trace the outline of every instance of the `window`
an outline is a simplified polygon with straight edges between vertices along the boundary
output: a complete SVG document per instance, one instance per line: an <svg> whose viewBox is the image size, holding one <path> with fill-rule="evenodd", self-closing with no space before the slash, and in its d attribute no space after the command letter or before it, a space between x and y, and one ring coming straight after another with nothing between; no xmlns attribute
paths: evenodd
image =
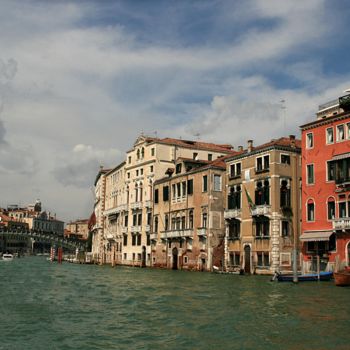
<svg viewBox="0 0 350 350"><path fill-rule="evenodd" d="M285 207L289 207L291 206L290 197L290 189L288 185L288 181L287 180L283 180L281 181L280 194L280 205L282 208Z"/></svg>
<svg viewBox="0 0 350 350"><path fill-rule="evenodd" d="M345 201L343 202L339 202L339 218L342 218L347 217L346 212L346 203Z"/></svg>
<svg viewBox="0 0 350 350"><path fill-rule="evenodd" d="M192 229L193 229L193 210L190 210L189 215L189 228Z"/></svg>
<svg viewBox="0 0 350 350"><path fill-rule="evenodd" d="M135 258L135 253L133 253L132 255L132 259L134 262Z"/></svg>
<svg viewBox="0 0 350 350"><path fill-rule="evenodd" d="M308 133L306 136L306 148L313 148L313 133Z"/></svg>
<svg viewBox="0 0 350 350"><path fill-rule="evenodd" d="M345 140L345 131L344 124L340 124L342 125L337 125L337 141L341 141Z"/></svg>
<svg viewBox="0 0 350 350"><path fill-rule="evenodd" d="M130 172L127 173L127 177L129 180L130 176Z"/></svg>
<svg viewBox="0 0 350 350"><path fill-rule="evenodd" d="M132 236L132 246L135 246L136 244L136 236L134 233Z"/></svg>
<svg viewBox="0 0 350 350"><path fill-rule="evenodd" d="M269 237L270 226L270 222L268 217L262 216L255 218L255 220L256 238L262 238Z"/></svg>
<svg viewBox="0 0 350 350"><path fill-rule="evenodd" d="M193 193L193 179L191 179L187 181L187 191L188 195L192 195Z"/></svg>
<svg viewBox="0 0 350 350"><path fill-rule="evenodd" d="M137 214L133 214L133 226L136 226L137 224Z"/></svg>
<svg viewBox="0 0 350 350"><path fill-rule="evenodd" d="M287 221L282 221L282 237L286 237L289 236L289 222Z"/></svg>
<svg viewBox="0 0 350 350"><path fill-rule="evenodd" d="M128 242L128 236L127 235L123 235L123 246L127 246Z"/></svg>
<svg viewBox="0 0 350 350"><path fill-rule="evenodd" d="M257 157L256 160L256 172L261 172L270 170L269 169L269 155L266 155L262 157Z"/></svg>
<svg viewBox="0 0 350 350"><path fill-rule="evenodd" d="M128 162L130 165L131 161L131 156L129 156L128 158Z"/></svg>
<svg viewBox="0 0 350 350"><path fill-rule="evenodd" d="M155 217L154 222L154 232L157 233L158 233L158 217Z"/></svg>
<svg viewBox="0 0 350 350"><path fill-rule="evenodd" d="M202 227L205 228L207 227L207 213L205 212L203 213L202 214Z"/></svg>
<svg viewBox="0 0 350 350"><path fill-rule="evenodd" d="M169 217L167 213L165 216L165 231L168 231L169 229Z"/></svg>
<svg viewBox="0 0 350 350"><path fill-rule="evenodd" d="M230 219L232 220L229 220L228 230L229 230L228 238L232 240L239 239L240 235L241 222L239 220L235 219Z"/></svg>
<svg viewBox="0 0 350 350"><path fill-rule="evenodd" d="M153 165L151 165L150 168L150 173L153 173Z"/></svg>
<svg viewBox="0 0 350 350"><path fill-rule="evenodd" d="M315 219L315 215L314 202L311 200L309 200L307 204L307 221L314 221Z"/></svg>
<svg viewBox="0 0 350 350"><path fill-rule="evenodd" d="M241 209L241 187L242 186L238 185L230 188L228 198L228 204L227 208L230 209Z"/></svg>
<svg viewBox="0 0 350 350"><path fill-rule="evenodd" d="M281 162L282 164L286 164L290 165L290 156L291 155L281 154Z"/></svg>
<svg viewBox="0 0 350 350"><path fill-rule="evenodd" d="M209 153L208 156L208 161L212 161L212 154Z"/></svg>
<svg viewBox="0 0 350 350"><path fill-rule="evenodd" d="M334 181L335 179L335 162L329 161L327 163L327 181Z"/></svg>
<svg viewBox="0 0 350 350"><path fill-rule="evenodd" d="M181 197L181 183L177 183L176 185L177 197Z"/></svg>
<svg viewBox="0 0 350 350"><path fill-rule="evenodd" d="M146 237L147 237L146 245L149 246L150 246L150 236L148 233Z"/></svg>
<svg viewBox="0 0 350 350"><path fill-rule="evenodd" d="M238 252L230 252L230 265L233 266L240 266L240 253Z"/></svg>
<svg viewBox="0 0 350 350"><path fill-rule="evenodd" d="M124 253L124 260L127 260L127 253Z"/></svg>
<svg viewBox="0 0 350 350"><path fill-rule="evenodd" d="M230 177L232 178L241 176L241 163L235 163L237 164L232 164L230 167Z"/></svg>
<svg viewBox="0 0 350 350"><path fill-rule="evenodd" d="M203 192L207 192L207 184L208 186L207 180L207 178L208 180L207 175L204 175L202 179L202 190Z"/></svg>
<svg viewBox="0 0 350 350"><path fill-rule="evenodd" d="M307 184L314 184L314 166L313 164L309 164L308 166L307 164Z"/></svg>
<svg viewBox="0 0 350 350"><path fill-rule="evenodd" d="M140 171L140 175L143 175L143 168L141 168Z"/></svg>
<svg viewBox="0 0 350 350"><path fill-rule="evenodd" d="M267 180L263 181L258 181L256 186L255 195L255 204L258 205L269 205L269 193L270 195L269 181Z"/></svg>
<svg viewBox="0 0 350 350"><path fill-rule="evenodd" d="M185 197L186 195L186 182L182 182L182 196Z"/></svg>
<svg viewBox="0 0 350 350"><path fill-rule="evenodd" d="M268 267L270 266L269 259L269 252L258 252L257 255L258 260L257 262L257 266L260 267Z"/></svg>
<svg viewBox="0 0 350 350"><path fill-rule="evenodd" d="M151 156L155 156L155 148L151 148Z"/></svg>
<svg viewBox="0 0 350 350"><path fill-rule="evenodd" d="M186 229L186 218L187 217L183 216L181 218L181 229L184 230Z"/></svg>
<svg viewBox="0 0 350 350"><path fill-rule="evenodd" d="M188 264L188 256L184 256L184 264Z"/></svg>
<svg viewBox="0 0 350 350"><path fill-rule="evenodd" d="M332 144L334 141L334 131L332 127L331 128L327 128L326 131L326 143L328 144Z"/></svg>
<svg viewBox="0 0 350 350"><path fill-rule="evenodd" d="M138 218L137 222L138 226L141 226L142 224L142 213L140 213L138 214Z"/></svg>
<svg viewBox="0 0 350 350"><path fill-rule="evenodd" d="M141 234L138 234L136 235L137 239L137 245L140 246L141 246Z"/></svg>
<svg viewBox="0 0 350 350"><path fill-rule="evenodd" d="M176 167L176 174L177 174L181 173L182 165L183 164L177 164Z"/></svg>
<svg viewBox="0 0 350 350"><path fill-rule="evenodd" d="M154 201L156 204L159 203L159 190L157 189L155 189L154 196Z"/></svg>
<svg viewBox="0 0 350 350"><path fill-rule="evenodd" d="M153 213L149 212L147 214L147 225L151 225L151 222L152 214Z"/></svg>
<svg viewBox="0 0 350 350"><path fill-rule="evenodd" d="M214 191L221 191L221 175L214 174Z"/></svg>
<svg viewBox="0 0 350 350"><path fill-rule="evenodd" d="M348 123L347 124L347 129L346 127L347 131L347 139L349 139L350 137L350 122ZM350 258L349 261L350 263Z"/></svg>
<svg viewBox="0 0 350 350"><path fill-rule="evenodd" d="M193 160L198 160L198 153L193 153Z"/></svg>
<svg viewBox="0 0 350 350"><path fill-rule="evenodd" d="M164 186L163 189L163 201L165 202L169 200L169 186Z"/></svg>
<svg viewBox="0 0 350 350"><path fill-rule="evenodd" d="M328 220L331 220L335 218L335 202L333 198L331 198L328 200L327 207L327 214Z"/></svg>

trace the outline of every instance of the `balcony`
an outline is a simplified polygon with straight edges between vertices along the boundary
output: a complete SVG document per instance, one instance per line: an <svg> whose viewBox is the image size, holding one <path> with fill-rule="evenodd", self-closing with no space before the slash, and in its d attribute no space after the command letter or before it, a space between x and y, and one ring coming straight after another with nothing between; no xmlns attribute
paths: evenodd
<svg viewBox="0 0 350 350"><path fill-rule="evenodd" d="M136 226L131 226L131 233L140 232L141 232L142 228L142 226L140 225L134 225Z"/></svg>
<svg viewBox="0 0 350 350"><path fill-rule="evenodd" d="M106 235L106 239L109 241L114 241L115 238L113 234L109 233Z"/></svg>
<svg viewBox="0 0 350 350"><path fill-rule="evenodd" d="M144 202L144 207L147 208L152 208L152 201L148 200Z"/></svg>
<svg viewBox="0 0 350 350"><path fill-rule="evenodd" d="M270 171L270 168L268 167L257 167L259 168L255 168L255 173L258 174L268 172Z"/></svg>
<svg viewBox="0 0 350 350"><path fill-rule="evenodd" d="M122 227L121 230L122 234L127 234L128 230L128 228L126 227Z"/></svg>
<svg viewBox="0 0 350 350"><path fill-rule="evenodd" d="M236 218L241 216L241 209L226 209L224 212L224 217L225 219L229 219Z"/></svg>
<svg viewBox="0 0 350 350"><path fill-rule="evenodd" d="M271 213L271 206L269 205L258 205L251 209L251 212L252 216L270 215Z"/></svg>
<svg viewBox="0 0 350 350"><path fill-rule="evenodd" d="M142 202L134 202L130 204L130 208L133 210L138 209L142 209Z"/></svg>
<svg viewBox="0 0 350 350"><path fill-rule="evenodd" d="M345 230L350 229L350 218L348 217L345 217L343 218L334 219L333 222L333 229L336 230Z"/></svg>
<svg viewBox="0 0 350 350"><path fill-rule="evenodd" d="M150 239L153 240L157 240L157 238L158 234L156 233L151 233L150 235Z"/></svg>
<svg viewBox="0 0 350 350"><path fill-rule="evenodd" d="M150 232L151 228L150 225L145 225L145 230L146 232Z"/></svg>
<svg viewBox="0 0 350 350"><path fill-rule="evenodd" d="M188 229L180 230L181 229L177 230L162 231L160 236L162 239L173 238L178 238L193 237L193 229Z"/></svg>
<svg viewBox="0 0 350 350"><path fill-rule="evenodd" d="M207 228L198 228L197 231L197 236L206 236L207 232Z"/></svg>

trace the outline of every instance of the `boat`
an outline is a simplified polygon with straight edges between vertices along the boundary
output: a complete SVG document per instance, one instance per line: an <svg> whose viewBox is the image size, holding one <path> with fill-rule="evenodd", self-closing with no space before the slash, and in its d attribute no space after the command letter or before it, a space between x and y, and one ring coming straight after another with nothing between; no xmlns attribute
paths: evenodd
<svg viewBox="0 0 350 350"><path fill-rule="evenodd" d="M333 272L322 271L319 275L317 273L305 274L301 274L297 275L298 279L298 282L311 281L319 281L317 280L324 281L328 281L332 278L333 274ZM278 279L277 280L277 281L282 282L293 282L293 274L281 274L277 272L276 271L275 275L272 280Z"/></svg>
<svg viewBox="0 0 350 350"><path fill-rule="evenodd" d="M334 277L336 287L337 286L350 286L350 269L345 269L345 270L334 272Z"/></svg>
<svg viewBox="0 0 350 350"><path fill-rule="evenodd" d="M12 261L14 257L12 254L3 254L2 259L4 261Z"/></svg>
<svg viewBox="0 0 350 350"><path fill-rule="evenodd" d="M239 268L227 271L219 270L221 269L216 266L213 266L213 272L217 274L224 274L239 275L243 275L244 273L245 272L241 269L239 269Z"/></svg>

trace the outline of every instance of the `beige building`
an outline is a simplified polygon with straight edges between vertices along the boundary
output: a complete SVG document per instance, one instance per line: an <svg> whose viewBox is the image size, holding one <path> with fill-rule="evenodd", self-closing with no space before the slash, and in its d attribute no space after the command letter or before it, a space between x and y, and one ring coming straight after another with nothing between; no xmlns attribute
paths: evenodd
<svg viewBox="0 0 350 350"><path fill-rule="evenodd" d="M227 198L225 214L226 225L225 266L227 270L236 269L242 269L247 273L255 273L259 274L272 273L277 270L282 271L292 270L292 255L294 244L297 248L300 231L300 197L301 175L301 144L293 135L288 138L281 138L253 148L253 142L249 140L247 150L240 149L239 153L227 159Z"/></svg>
<svg viewBox="0 0 350 350"><path fill-rule="evenodd" d="M81 219L73 221L72 221L66 224L66 229L70 232L67 234L68 238L74 238L82 240L87 240L88 238L89 233L88 224L88 219Z"/></svg>
<svg viewBox="0 0 350 350"><path fill-rule="evenodd" d="M120 177L114 187L110 187L108 196L106 196L107 176L107 171L98 175L95 182L95 192L96 198L95 205L96 225L92 250L95 258L104 263L109 259L104 252L120 242L120 236L122 236L122 252L118 244L118 254L112 259L117 259L121 252L121 259L118 263L135 266L151 266L151 253L150 240L153 200L153 185L155 181L163 177L167 169L175 164L176 159L180 157L196 160L213 160L223 155L229 154L231 150L231 145L219 145L208 143L167 138L162 139L148 137L141 135L136 141L131 149L127 151L125 164L121 164L115 169L123 168L124 180ZM116 213L115 208L118 208L118 217L112 230L110 219L107 223L107 217ZM111 207L113 192L117 193L117 207ZM111 239L106 240L106 233ZM111 246L112 235L114 242ZM112 172L108 177L113 176ZM96 228L101 228L99 232Z"/></svg>
<svg viewBox="0 0 350 350"><path fill-rule="evenodd" d="M196 270L212 270L213 265L219 266L223 264L224 242L225 231L224 218L225 182L226 165L222 157L210 162L179 158L175 165L167 169L167 176L155 182L154 187L153 228L151 236L151 250L152 266L164 268Z"/></svg>

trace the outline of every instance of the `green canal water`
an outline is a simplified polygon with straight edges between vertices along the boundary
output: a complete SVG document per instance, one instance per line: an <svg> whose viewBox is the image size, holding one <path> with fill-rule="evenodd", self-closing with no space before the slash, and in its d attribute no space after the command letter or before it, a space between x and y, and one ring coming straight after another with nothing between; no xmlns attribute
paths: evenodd
<svg viewBox="0 0 350 350"><path fill-rule="evenodd" d="M0 262L0 349L169 349L350 349L350 288L335 287L332 282L289 284L269 282L269 277L220 275L206 273L98 266L50 263L41 257L27 257L8 262Z"/></svg>

